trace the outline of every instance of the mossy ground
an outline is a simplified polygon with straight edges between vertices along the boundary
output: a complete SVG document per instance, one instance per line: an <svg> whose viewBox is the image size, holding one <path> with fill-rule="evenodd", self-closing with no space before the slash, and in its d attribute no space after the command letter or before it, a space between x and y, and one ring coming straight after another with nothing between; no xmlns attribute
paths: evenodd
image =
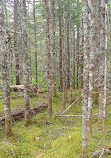
<svg viewBox="0 0 111 158"><path fill-rule="evenodd" d="M80 117L61 117L57 118L56 115L58 115L63 111L61 101L62 103L62 92L57 91L57 97L53 97L53 114L51 119L49 119L48 113L47 109L38 114L33 118L32 117L32 122L30 126L29 127L25 127L25 123L23 119L19 122L13 123L12 127L13 131L13 135L7 140L5 140L5 131L3 126L0 127L0 158L14 158L12 157L21 158L79 158L81 153L82 135L82 118ZM89 157L90 157L92 153L102 147L102 146L111 144L111 122L110 124L111 118L111 114L108 114L108 116L106 122L106 141L102 141L102 130L99 130L97 124L97 117L96 115L93 119L93 134L92 139L89 140ZM11 92L11 105L12 111L17 110L24 108L24 103L23 94L17 93L19 92ZM34 107L37 103L39 106L39 103L43 102L47 102L47 92L44 93L37 96L34 94L30 94L30 97L31 107ZM73 108L72 106L66 114L69 115L81 115L82 113L82 105L78 105L78 101ZM4 106L3 103L3 99L0 99L1 106L0 107L0 116L4 115L3 114L3 110ZM78 93L75 89L73 92L73 96L74 100L78 97ZM97 113L99 109L95 106L94 105L93 112L93 113ZM35 137L39 137L40 139L39 141L35 141ZM104 157L111 158L111 154ZM111 107L109 107L107 111L111 111ZM67 101L67 108L69 105L69 101ZM71 136L71 140L69 140L69 135ZM1 97L2 96L2 92L0 92Z"/></svg>

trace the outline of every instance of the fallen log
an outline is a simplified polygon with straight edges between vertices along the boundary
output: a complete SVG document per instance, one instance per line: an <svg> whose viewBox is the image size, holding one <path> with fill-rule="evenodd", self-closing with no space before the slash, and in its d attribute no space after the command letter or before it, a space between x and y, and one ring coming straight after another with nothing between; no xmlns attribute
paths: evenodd
<svg viewBox="0 0 111 158"><path fill-rule="evenodd" d="M28 91L31 92L38 93L38 94L46 92L47 91L41 91L37 88L36 84L30 84L28 87ZM24 90L24 85L11 85L10 87L10 91L14 91L17 92L18 91L23 92Z"/></svg>
<svg viewBox="0 0 111 158"><path fill-rule="evenodd" d="M83 115L56 115L56 117L83 117ZM98 116L98 113L94 114L91 115L93 116Z"/></svg>
<svg viewBox="0 0 111 158"><path fill-rule="evenodd" d="M48 107L47 103L43 103L43 104L34 108L30 109L30 111L31 117L32 117L38 113L40 113L40 112ZM24 118L24 116L25 110L21 110L21 111L14 113L11 114L12 118L13 123L14 122L17 121L19 121ZM4 124L5 120L5 119L4 115L3 117L0 117L0 123L3 124Z"/></svg>
<svg viewBox="0 0 111 158"><path fill-rule="evenodd" d="M18 91L23 92L24 90L24 85L11 85L10 87L10 91ZM28 87L29 92L37 92L37 86L34 84L30 84Z"/></svg>
<svg viewBox="0 0 111 158"><path fill-rule="evenodd" d="M11 85L10 87L10 91L19 91L23 92L24 88L24 85Z"/></svg>

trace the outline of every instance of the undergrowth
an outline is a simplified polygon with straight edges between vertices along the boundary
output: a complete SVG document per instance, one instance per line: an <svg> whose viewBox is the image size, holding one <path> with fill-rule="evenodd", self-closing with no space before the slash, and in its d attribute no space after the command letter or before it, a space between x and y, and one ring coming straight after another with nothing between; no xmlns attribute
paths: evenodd
<svg viewBox="0 0 111 158"><path fill-rule="evenodd" d="M82 118L80 117L56 117L56 115L60 115L63 111L62 106L62 92L57 91L57 97L53 97L53 114L51 119L49 119L48 113L47 109L38 114L34 117L33 116L31 124L29 127L25 127L25 123L23 119L19 122L13 123L12 127L13 133L13 134L7 141L5 138L5 134L4 127L0 125L0 158L14 158L12 157L19 158L79 158L81 154L82 140ZM89 149L88 148L89 153L89 157L97 150L105 145L111 144L111 126L110 124L111 114L108 114L106 125L107 129L106 130L106 139L104 142L102 139L102 130L98 129L97 116L94 116L92 122L93 120L93 134L92 139L90 139L88 143ZM24 101L23 96L16 92L11 92L11 105L12 111L22 109L24 108ZM30 99L31 107L38 105L43 102L47 102L47 92L44 92L42 95L30 94ZM81 115L82 113L82 105L78 105L78 101L74 106L69 109L65 114L68 115ZM1 106L0 111L0 116L4 115L3 114L3 99L0 99ZM73 91L73 96L74 100L73 101L78 97L78 93L75 89L75 91ZM93 110L93 114L97 113L98 111L98 107L94 106ZM67 102L67 108L69 105L69 99ZM38 142L37 140L36 142L35 137L39 138ZM106 157L111 158L111 155L107 155ZM108 111L111 111L111 109L109 106ZM1 97L3 93L0 93ZM68 92L68 96L69 98L69 94Z"/></svg>

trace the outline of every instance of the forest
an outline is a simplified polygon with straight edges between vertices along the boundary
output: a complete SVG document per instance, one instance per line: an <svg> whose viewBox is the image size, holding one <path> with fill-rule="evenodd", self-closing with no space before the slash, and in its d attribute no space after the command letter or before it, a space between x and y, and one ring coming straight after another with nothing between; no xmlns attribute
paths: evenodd
<svg viewBox="0 0 111 158"><path fill-rule="evenodd" d="M111 158L111 1L109 0L0 0L0 85L0 158Z"/></svg>

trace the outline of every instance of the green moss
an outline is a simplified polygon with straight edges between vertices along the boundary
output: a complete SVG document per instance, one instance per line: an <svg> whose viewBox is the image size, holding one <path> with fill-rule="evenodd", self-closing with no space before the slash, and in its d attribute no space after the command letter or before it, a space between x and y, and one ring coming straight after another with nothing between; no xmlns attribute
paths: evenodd
<svg viewBox="0 0 111 158"><path fill-rule="evenodd" d="M4 158L5 157L10 158L15 156L17 158L72 158L79 158L81 153L82 137L82 118L80 117L58 117L60 118L54 117L59 114L60 114L64 111L62 108L62 92L57 91L57 97L53 97L53 114L51 119L49 118L48 113L48 109L45 110L45 111L38 114L33 118L32 117L32 122L30 126L29 127L25 127L25 122L26 121L22 120L19 122L14 123L12 127L14 135L10 137L8 141L5 141L5 136L4 129L2 126L0 129L0 156ZM111 139L110 134L111 128L110 124L111 114L108 114L108 117L106 121L107 132L106 133L106 141L101 140L102 134L102 130L98 130L97 121L96 117L93 118L93 138L88 142L89 158L93 152L97 150L98 150L98 146L103 147L104 145L108 145ZM19 97L19 93L15 92L11 92L11 96L15 96L11 98L11 106L12 110L17 109L19 110L24 108L24 100L23 96ZM48 102L47 99L47 93L44 88L43 91L45 92L41 95L36 96L36 94L31 93L30 95L30 99L31 107L35 107L35 105L38 105L43 102ZM82 113L82 105L78 105L78 101L74 106L69 109L65 114L70 115L81 115ZM78 93L76 89L73 92L73 101L78 97ZM98 112L98 107L94 107L93 112L94 114ZM3 104L1 104L0 111L0 115L3 111ZM35 137L39 137L40 139L39 141L35 141ZM69 101L68 99L66 106L67 108L69 105ZM111 111L111 107L109 106L107 111ZM69 140L69 135L71 135L71 140ZM0 102L4 101L1 98ZM68 98L69 96L69 90L68 92ZM106 157L110 158L110 156Z"/></svg>
<svg viewBox="0 0 111 158"><path fill-rule="evenodd" d="M40 158L44 157L48 158L51 157L56 158L56 157L60 158L64 157L62 158L66 157L67 158L71 157L71 158L75 157L79 157L81 155L79 155L81 151L81 133L79 130L78 132L72 133L70 131L71 139L72 140L69 140L69 136L68 134L63 136L58 137L56 140L52 140L50 144L50 148L48 148L48 144L46 144L46 151L43 151L45 152L41 154L37 157L42 157Z"/></svg>
<svg viewBox="0 0 111 158"><path fill-rule="evenodd" d="M13 153L16 152L16 146L11 143L7 141L4 141L0 142L0 156L5 157L11 157L9 158L13 157Z"/></svg>

